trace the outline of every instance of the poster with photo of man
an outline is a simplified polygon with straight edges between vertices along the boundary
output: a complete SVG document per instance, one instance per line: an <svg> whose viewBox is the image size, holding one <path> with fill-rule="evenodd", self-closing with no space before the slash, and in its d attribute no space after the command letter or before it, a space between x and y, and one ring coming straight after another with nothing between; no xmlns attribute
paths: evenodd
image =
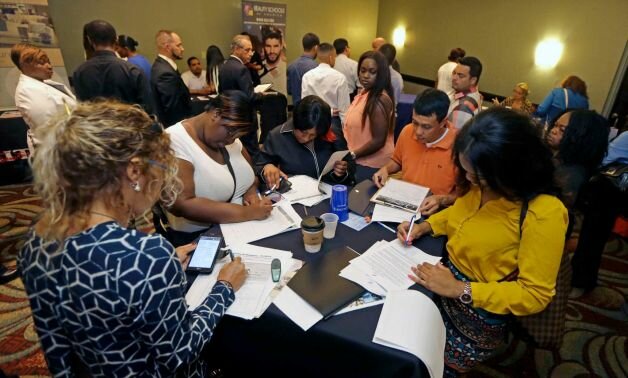
<svg viewBox="0 0 628 378"><path fill-rule="evenodd" d="M242 1L244 31L251 36L253 46L259 58L256 63L255 55L251 61L255 66L261 84L272 84L272 89L287 96L287 66L285 38L286 20L286 5L282 4L247 1Z"/></svg>

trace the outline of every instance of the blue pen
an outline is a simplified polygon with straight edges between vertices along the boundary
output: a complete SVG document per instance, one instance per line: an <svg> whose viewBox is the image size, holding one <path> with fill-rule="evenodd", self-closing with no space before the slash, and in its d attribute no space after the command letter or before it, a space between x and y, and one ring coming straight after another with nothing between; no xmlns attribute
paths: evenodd
<svg viewBox="0 0 628 378"><path fill-rule="evenodd" d="M410 245L410 237L413 226L416 219L416 214L414 214L411 218L410 222L410 226L406 237L405 243L406 245Z"/></svg>

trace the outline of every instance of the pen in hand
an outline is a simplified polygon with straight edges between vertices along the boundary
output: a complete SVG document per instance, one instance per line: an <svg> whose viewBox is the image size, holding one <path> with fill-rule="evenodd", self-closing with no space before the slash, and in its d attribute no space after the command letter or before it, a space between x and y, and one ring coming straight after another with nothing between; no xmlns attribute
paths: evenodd
<svg viewBox="0 0 628 378"><path fill-rule="evenodd" d="M276 189L277 185L276 184L272 186L270 190L270 191L274 191ZM280 184L282 180L283 182L284 177L283 179L283 176L280 176L279 180Z"/></svg>
<svg viewBox="0 0 628 378"><path fill-rule="evenodd" d="M412 229L413 228L416 217L416 214L415 214L411 217L410 224L407 235L406 236L405 244L408 245L410 245L410 237Z"/></svg>

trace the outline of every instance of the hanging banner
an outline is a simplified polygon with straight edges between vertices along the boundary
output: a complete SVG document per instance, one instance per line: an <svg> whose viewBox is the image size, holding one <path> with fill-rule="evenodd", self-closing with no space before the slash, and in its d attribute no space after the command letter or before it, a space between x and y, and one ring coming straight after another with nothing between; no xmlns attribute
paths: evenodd
<svg viewBox="0 0 628 378"><path fill-rule="evenodd" d="M54 72L52 80L63 83L69 87L68 78L58 41L48 10L48 0L34 0L12 1L0 0L0 110L15 109L14 95L20 72L10 59L10 48L17 43L27 43L42 48L50 59Z"/></svg>
<svg viewBox="0 0 628 378"><path fill-rule="evenodd" d="M243 23L244 32L248 33L251 37L253 47L257 53L252 62L257 65L258 72L261 84L272 84L273 89L287 96L286 61L286 46L285 42L286 22L286 4L271 3L252 1L242 1ZM259 62L255 62L255 58L259 58Z"/></svg>

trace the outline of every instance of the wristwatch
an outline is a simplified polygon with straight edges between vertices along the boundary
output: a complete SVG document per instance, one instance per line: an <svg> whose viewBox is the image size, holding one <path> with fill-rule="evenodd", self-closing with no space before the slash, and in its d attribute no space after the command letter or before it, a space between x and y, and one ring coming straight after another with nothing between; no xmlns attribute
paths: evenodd
<svg viewBox="0 0 628 378"><path fill-rule="evenodd" d="M472 302L472 297L471 286L470 282L465 282L463 292L460 294L459 299L462 303L467 304L471 304Z"/></svg>

